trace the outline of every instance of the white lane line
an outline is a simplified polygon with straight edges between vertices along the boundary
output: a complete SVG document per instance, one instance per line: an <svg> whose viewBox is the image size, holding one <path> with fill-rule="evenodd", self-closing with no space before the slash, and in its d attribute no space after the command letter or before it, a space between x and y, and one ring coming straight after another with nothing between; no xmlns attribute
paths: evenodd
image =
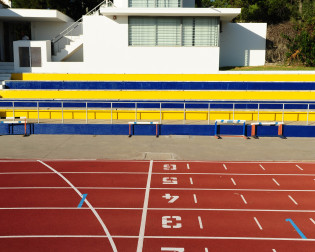
<svg viewBox="0 0 315 252"><path fill-rule="evenodd" d="M196 194L193 194L195 204L197 204L197 198Z"/></svg>
<svg viewBox="0 0 315 252"><path fill-rule="evenodd" d="M288 197L292 200L294 204L298 205L298 203L294 200L292 196L288 195Z"/></svg>
<svg viewBox="0 0 315 252"><path fill-rule="evenodd" d="M240 195L244 203L247 204L247 202L242 194Z"/></svg>
<svg viewBox="0 0 315 252"><path fill-rule="evenodd" d="M205 252L209 252L207 247L206 249L205 247Z"/></svg>
<svg viewBox="0 0 315 252"><path fill-rule="evenodd" d="M236 184L233 178L231 178L232 183L236 186Z"/></svg>
<svg viewBox="0 0 315 252"><path fill-rule="evenodd" d="M299 165L296 165L297 168L303 171L303 167L302 169Z"/></svg>
<svg viewBox="0 0 315 252"><path fill-rule="evenodd" d="M193 185L193 181L191 177L190 178L190 184Z"/></svg>
<svg viewBox="0 0 315 252"><path fill-rule="evenodd" d="M278 252L274 249L272 249L272 252Z"/></svg>
<svg viewBox="0 0 315 252"><path fill-rule="evenodd" d="M202 208L148 208L148 210L157 211L210 211L208 212L215 211L237 212L272 212L305 213L315 213L315 210L289 210L281 209L283 210L265 209L220 209L212 208L208 209ZM76 207L22 207L14 207L10 208L8 207L3 207L5 208L0 208L0 212L2 210L78 210L78 208ZM104 207L95 207L96 210L143 210L143 208L128 208L120 207L122 208ZM87 207L81 207L80 210L89 210L89 208Z"/></svg>
<svg viewBox="0 0 315 252"><path fill-rule="evenodd" d="M310 219L313 224L315 224L315 222L311 217Z"/></svg>
<svg viewBox="0 0 315 252"><path fill-rule="evenodd" d="M150 163L148 177L147 182L145 195L143 209L142 215L141 224L139 232L139 236L137 248L137 252L142 252L144 239L145 229L147 213L148 208L149 196L151 183L153 164L153 160L150 160Z"/></svg>
<svg viewBox="0 0 315 252"><path fill-rule="evenodd" d="M87 199L85 199L85 202L91 210L101 225L104 231L107 236L112 248L114 252L117 252L117 249L112 237L103 221L97 212ZM47 164L40 160L37 161L39 162L54 172L66 182L81 198L83 197L82 193L66 178L61 174L53 168Z"/></svg>
<svg viewBox="0 0 315 252"><path fill-rule="evenodd" d="M276 241L301 241L301 238L285 238L263 237L217 237L197 236L146 236L143 238L154 239L191 239L198 240L202 239L213 240L255 240ZM25 238L105 238L108 236L104 235L23 235L19 235L17 236L0 236L0 239L4 239ZM111 236L114 238L138 238L138 236L130 236L116 235ZM315 239L307 239L308 242L314 242L315 240Z"/></svg>
<svg viewBox="0 0 315 252"><path fill-rule="evenodd" d="M227 170L227 168L225 164L223 164L224 169Z"/></svg>
<svg viewBox="0 0 315 252"><path fill-rule="evenodd" d="M259 165L263 170L267 170L260 164Z"/></svg>
<svg viewBox="0 0 315 252"><path fill-rule="evenodd" d="M258 220L255 216L254 219L260 230L264 230L263 229Z"/></svg>
<svg viewBox="0 0 315 252"><path fill-rule="evenodd" d="M187 169L190 170L190 167L188 163L187 165Z"/></svg>
<svg viewBox="0 0 315 252"><path fill-rule="evenodd" d="M200 229L203 229L203 224L200 216L198 216L198 218Z"/></svg>
<svg viewBox="0 0 315 252"><path fill-rule="evenodd" d="M280 185L273 177L272 179L279 187Z"/></svg>

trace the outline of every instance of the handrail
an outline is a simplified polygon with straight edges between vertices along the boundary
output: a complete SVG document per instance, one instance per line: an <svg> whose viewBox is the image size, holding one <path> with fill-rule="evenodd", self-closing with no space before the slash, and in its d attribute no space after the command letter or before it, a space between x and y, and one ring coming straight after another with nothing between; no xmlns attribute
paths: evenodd
<svg viewBox="0 0 315 252"><path fill-rule="evenodd" d="M83 17L82 17L79 19L74 23L61 32L54 38L51 41L53 44L57 42L63 38L64 36L68 34L76 28L83 19ZM109 0L104 0L90 11L86 13L86 15L90 15L94 13L96 10L97 9L104 4L108 5L106 6L112 5L112 2ZM73 29L70 29L71 28Z"/></svg>

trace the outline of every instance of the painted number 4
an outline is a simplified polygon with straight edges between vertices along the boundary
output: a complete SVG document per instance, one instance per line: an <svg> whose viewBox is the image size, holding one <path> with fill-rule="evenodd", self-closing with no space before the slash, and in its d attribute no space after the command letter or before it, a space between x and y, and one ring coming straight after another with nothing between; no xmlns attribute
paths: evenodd
<svg viewBox="0 0 315 252"><path fill-rule="evenodd" d="M177 169L176 166L176 164L164 164L163 169L168 171L172 171Z"/></svg>
<svg viewBox="0 0 315 252"><path fill-rule="evenodd" d="M164 194L166 195L162 196L162 198L166 198L164 199L169 200L168 203L173 203L180 197L178 196L173 195L175 196L173 196L169 194Z"/></svg>
<svg viewBox="0 0 315 252"><path fill-rule="evenodd" d="M181 218L180 216L163 216L162 219L162 228L168 229L171 228L178 229L182 227L182 226L181 222L180 224Z"/></svg>
<svg viewBox="0 0 315 252"><path fill-rule="evenodd" d="M162 247L161 250L162 251L177 252L184 252L185 251L184 248L174 248L166 247Z"/></svg>

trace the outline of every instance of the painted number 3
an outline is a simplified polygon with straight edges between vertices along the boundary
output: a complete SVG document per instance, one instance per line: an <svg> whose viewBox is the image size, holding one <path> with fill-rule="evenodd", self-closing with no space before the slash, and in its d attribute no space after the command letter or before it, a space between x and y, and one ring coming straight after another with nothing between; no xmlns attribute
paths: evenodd
<svg viewBox="0 0 315 252"><path fill-rule="evenodd" d="M163 216L162 219L162 228L168 228L166 229L171 228L178 229L182 227L182 226L181 222L180 224L181 218L180 216Z"/></svg>
<svg viewBox="0 0 315 252"><path fill-rule="evenodd" d="M164 164L163 169L169 171L167 170L171 170L172 171L177 169L176 166L176 164Z"/></svg>

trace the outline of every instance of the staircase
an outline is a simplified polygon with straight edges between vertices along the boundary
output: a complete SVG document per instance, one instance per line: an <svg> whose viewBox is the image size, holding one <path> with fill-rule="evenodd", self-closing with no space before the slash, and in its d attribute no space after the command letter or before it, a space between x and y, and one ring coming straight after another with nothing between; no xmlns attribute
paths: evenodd
<svg viewBox="0 0 315 252"><path fill-rule="evenodd" d="M14 71L14 63L12 62L0 62L0 89L4 89L5 85L4 81L12 79L11 78L11 75Z"/></svg>
<svg viewBox="0 0 315 252"><path fill-rule="evenodd" d="M63 61L70 57L72 55L79 49L83 46L83 35L80 35L76 36L64 36L64 40L65 38L67 41L67 43L64 48L59 51L54 55L52 57L52 61L57 62Z"/></svg>

